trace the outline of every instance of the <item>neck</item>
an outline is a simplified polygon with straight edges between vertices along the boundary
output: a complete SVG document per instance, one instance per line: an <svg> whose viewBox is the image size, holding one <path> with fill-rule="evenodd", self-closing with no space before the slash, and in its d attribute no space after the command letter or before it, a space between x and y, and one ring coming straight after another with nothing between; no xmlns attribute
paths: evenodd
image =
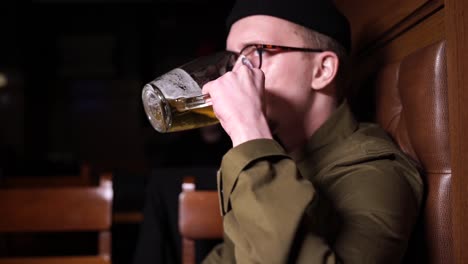
<svg viewBox="0 0 468 264"><path fill-rule="evenodd" d="M306 142L329 118L337 107L336 100L331 95L317 93L314 97L308 109L304 114L302 119L295 124L289 124L278 131L277 135L286 151L290 153L295 151L302 147Z"/></svg>

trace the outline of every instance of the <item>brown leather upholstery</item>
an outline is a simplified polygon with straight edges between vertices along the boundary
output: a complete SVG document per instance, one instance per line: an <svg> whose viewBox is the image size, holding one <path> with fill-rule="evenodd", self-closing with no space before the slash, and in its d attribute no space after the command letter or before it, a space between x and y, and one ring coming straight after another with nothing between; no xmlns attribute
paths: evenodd
<svg viewBox="0 0 468 264"><path fill-rule="evenodd" d="M450 203L451 170L450 161L448 117L448 92L446 71L445 42L439 42L411 54L400 62L384 67L379 73L376 84L377 104L376 112L377 122L388 131L404 152L420 163L426 187L426 191L422 214L412 241L410 241L407 261L414 263L453 263L451 230Z"/></svg>

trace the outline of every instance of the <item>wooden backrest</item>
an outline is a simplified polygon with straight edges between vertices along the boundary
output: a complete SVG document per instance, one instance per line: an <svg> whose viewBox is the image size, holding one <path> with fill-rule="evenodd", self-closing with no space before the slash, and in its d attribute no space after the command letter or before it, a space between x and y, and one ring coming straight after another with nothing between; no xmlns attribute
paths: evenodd
<svg viewBox="0 0 468 264"><path fill-rule="evenodd" d="M110 263L111 247L110 231L112 218L112 204L113 196L112 181L109 174L102 177L99 186L59 187L0 189L0 233L6 234L21 233L72 232L98 232L98 256L83 256L76 258L67 258L63 257L59 259L53 258L22 258L0 259L0 263L36 263L40 260L48 259L49 263L56 261L62 261L59 263Z"/></svg>
<svg viewBox="0 0 468 264"><path fill-rule="evenodd" d="M215 191L196 191L193 177L186 177L182 185L182 191L179 196L179 229L182 239L182 263L187 264L195 264L195 240L200 239L207 239L222 238L223 234L222 219L220 211L218 193Z"/></svg>
<svg viewBox="0 0 468 264"><path fill-rule="evenodd" d="M80 173L76 175L65 175L43 176L33 176L29 175L10 177L4 177L0 179L0 188L14 188L37 187L52 187L75 186L88 186L93 184L95 179L92 177L90 165L85 163L80 166Z"/></svg>

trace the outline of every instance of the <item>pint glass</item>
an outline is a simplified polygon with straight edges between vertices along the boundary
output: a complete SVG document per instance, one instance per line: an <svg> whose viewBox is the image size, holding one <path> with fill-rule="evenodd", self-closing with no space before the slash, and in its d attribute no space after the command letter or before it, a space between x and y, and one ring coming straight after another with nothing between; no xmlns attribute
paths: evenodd
<svg viewBox="0 0 468 264"><path fill-rule="evenodd" d="M214 114L210 100L209 95L202 95L202 89L203 85L208 82L217 78L227 72L231 70L235 63L236 54L228 51L224 51L196 59L188 63L174 69L158 77L154 80L144 86L142 93L142 99L144 108L149 121L156 130L161 133L178 131L192 129L215 124L219 122Z"/></svg>

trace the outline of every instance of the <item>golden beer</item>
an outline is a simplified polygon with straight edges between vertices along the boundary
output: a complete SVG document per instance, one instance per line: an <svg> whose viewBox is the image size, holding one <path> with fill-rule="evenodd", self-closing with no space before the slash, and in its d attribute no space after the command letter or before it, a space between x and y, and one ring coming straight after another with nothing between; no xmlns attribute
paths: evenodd
<svg viewBox="0 0 468 264"><path fill-rule="evenodd" d="M195 97L171 99L166 99L161 97L161 94L150 86L146 86L143 93L146 99L145 110L150 122L157 131L163 133L192 129L215 124L219 122L214 113L208 95L203 95Z"/></svg>
<svg viewBox="0 0 468 264"><path fill-rule="evenodd" d="M217 124L219 121L214 114L212 106L208 105L203 107L185 110L186 108L183 101L177 99L175 100L168 100L171 110L172 119L172 123L170 127L167 132L173 132L177 131L190 129Z"/></svg>
<svg viewBox="0 0 468 264"><path fill-rule="evenodd" d="M217 53L202 57L196 59L172 70L158 77L143 87L142 96L143 105L148 118L153 127L160 133L172 132L197 128L212 125L219 122L214 113L209 95L202 94L202 88L206 83L219 77L231 69L234 65L237 54L227 51L223 51Z"/></svg>

